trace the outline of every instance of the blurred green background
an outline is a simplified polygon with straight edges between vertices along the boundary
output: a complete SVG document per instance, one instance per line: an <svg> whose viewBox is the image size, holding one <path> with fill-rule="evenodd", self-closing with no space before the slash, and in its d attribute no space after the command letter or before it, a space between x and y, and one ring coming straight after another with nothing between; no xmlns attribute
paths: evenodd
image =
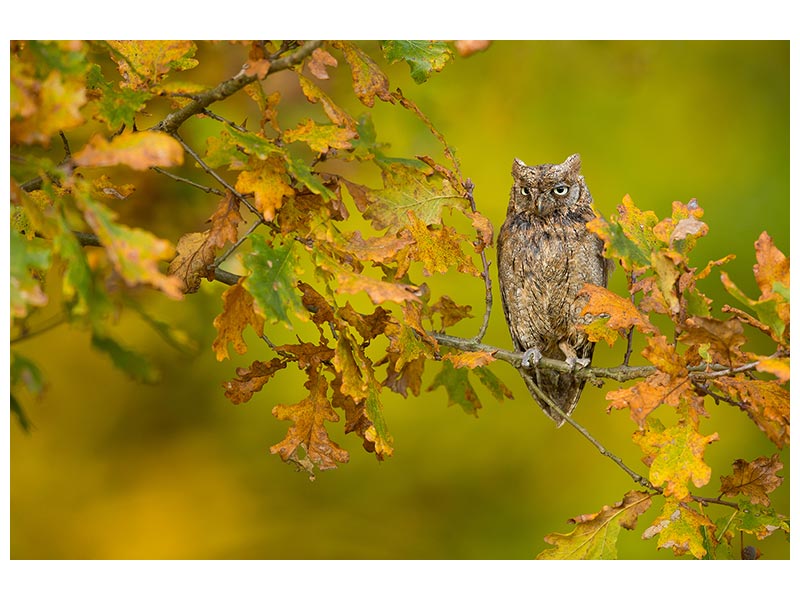
<svg viewBox="0 0 800 600"><path fill-rule="evenodd" d="M336 423L329 427L333 438L351 453L351 462L312 481L267 452L288 427L270 415L274 403L294 403L304 398L301 375L286 369L247 405L234 406L225 399L221 385L240 366L271 355L253 335L250 354L218 364L210 347L224 285L214 282L177 304L147 292L138 296L151 313L182 327L197 340L202 351L190 358L171 349L136 316L125 313L113 332L128 345L152 357L164 376L155 387L133 383L91 349L88 333L62 326L12 347L38 363L50 384L44 400L24 404L35 427L29 435L11 421L11 558L364 559L529 559L545 548L544 534L572 529L566 519L621 500L632 480L569 427L556 429L531 400L515 371L503 362L492 367L517 396L500 404L479 387L483 407L477 419L449 406L443 388L405 399L387 391L382 399L396 454L381 465ZM505 214L513 157L529 163L558 162L577 151L598 211L608 216L626 193L641 207L669 217L672 202L697 198L711 231L694 252L695 267L733 252L738 258L724 267L741 289L755 297L753 241L766 229L785 253L789 251L789 42L500 42L466 59L458 58L422 86L412 82L406 64L385 65L391 81L422 108L456 151L464 174L473 180L478 208L499 228ZM137 191L118 209L123 220L174 240L183 232L201 230L217 199L157 175L120 170L114 181L136 183ZM776 452L752 422L734 408L709 404L704 434L719 431L721 438L705 454L716 475L703 493L712 496L735 458L751 459ZM625 413L605 414L605 391L587 387L574 417L637 471L646 472L630 436L636 426ZM391 155L442 155L436 141L407 111L380 103L371 111L379 139L391 144ZM199 44L199 67L180 78L212 85L235 74L246 58L246 46ZM450 333L473 336L482 314L482 283L455 273L428 280L435 298L442 294L474 307L475 319L458 325ZM280 123L287 129L309 114L321 120L321 108L309 106L288 72L266 80L266 91L281 90ZM671 558L673 554L639 538L658 513L651 508L636 532L621 533L620 558ZM353 97L348 67L342 60L326 87L335 100L355 114L368 111ZM242 93L213 109L232 120L257 119L251 100ZM200 151L218 124L209 119L185 124L181 134ZM485 342L511 347L498 299ZM789 558L789 542L779 534L757 544L766 559ZM776 510L789 515L789 449L781 452L787 483L773 495ZM595 365L618 365L623 348L597 347ZM721 305L734 302L713 276L703 289ZM291 342L294 332L279 328L269 333L279 342ZM189 163L181 173L207 184L204 176ZM624 276L617 272L611 289L624 290ZM430 363L425 380L426 388L439 368ZM380 57L376 42L363 47ZM767 343L749 350L772 352ZM151 120L163 114L156 103ZM360 181L374 184L374 173Z"/></svg>

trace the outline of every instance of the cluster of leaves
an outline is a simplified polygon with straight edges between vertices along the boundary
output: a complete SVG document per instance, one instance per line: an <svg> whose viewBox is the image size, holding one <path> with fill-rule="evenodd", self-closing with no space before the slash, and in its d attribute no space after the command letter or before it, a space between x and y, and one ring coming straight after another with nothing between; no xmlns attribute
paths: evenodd
<svg viewBox="0 0 800 600"><path fill-rule="evenodd" d="M419 108L399 90L362 46L348 42L255 42L236 46L247 62L239 73L212 88L179 79L197 64L195 43L178 41L131 42L31 42L11 44L11 142L22 153L11 164L11 317L18 340L63 321L90 330L94 347L140 381L156 381L157 372L147 359L114 338L110 324L123 308L135 310L166 339L182 349L192 345L184 333L146 313L137 301L138 291L148 287L176 300L214 279L226 284L212 348L219 360L253 351L245 330L256 332L259 357L267 347L273 356L241 368L222 387L233 404L247 403L286 368L302 371L308 396L296 404L273 406L273 416L288 423L286 436L272 444L271 451L309 474L347 462L350 454L330 438L329 427L341 421L379 461L393 455L394 443L382 406L387 390L404 396L422 393L424 368L433 360L438 366L428 390L444 388L450 401L474 415L480 407L475 378L498 400L512 394L488 366L497 359L518 365L520 355L481 344L492 302L486 250L492 243L492 225L476 208L470 183L462 177L452 149ZM618 503L575 518L573 532L550 535L542 558L615 557L620 526L630 530L657 501L663 505L643 536L676 553L711 558L730 545L737 530L762 538L789 525L770 505L769 496L781 482L779 456L736 460L731 473L721 476L718 498L704 498L691 489L709 485L712 475L703 453L721 435L705 432L705 400L724 402L744 412L779 449L789 442L789 262L765 233L757 242L755 276L761 295L751 300L723 273L723 285L747 310L723 306L727 319L712 317L712 303L696 285L733 257L726 257L698 269L689 265L689 253L708 230L697 203L674 203L672 216L661 221L626 198L615 216L588 224L628 276L630 300L601 288L586 288L589 337L610 344L637 331L648 366L584 369L584 377L642 381L608 393L609 409L628 410L637 428L634 437L650 473ZM153 233L121 223L113 206L136 191L111 179L116 166L151 172L219 196L204 230L185 233L173 243ZM428 156L393 157L379 139L369 111L379 101L416 117L442 145L442 163ZM386 62L407 62L413 79L421 84L455 58L485 48L481 42L461 43L394 41L379 46ZM472 314L472 309L428 288L426 276L454 272L482 280L488 296L482 326L474 339L455 338L442 332ZM11 352L12 410L26 423L21 396L41 396L45 385L37 364L17 352ZM304 98L308 116L287 128L280 92L266 93L263 81L278 71L288 72ZM241 91L251 99L261 118L250 127L232 122L208 108ZM220 129L200 151L186 143L177 130L194 119L215 119ZM324 80L347 76L365 112L351 115ZM314 338L276 345L270 338L276 328L295 331L302 321ZM744 351L749 333L768 336L777 346L770 356ZM68 140L94 122L98 130L74 153ZM714 523L704 509L711 503L728 507L732 514ZM60 137L65 150L62 161L34 148L49 147ZM203 183L172 172L186 161ZM144 131L137 127L159 109L163 118ZM360 175L379 171L381 185L365 184ZM222 264L238 264L241 275L222 270ZM570 368L553 360L539 368ZM171 104L163 115L163 97Z"/></svg>
<svg viewBox="0 0 800 600"><path fill-rule="evenodd" d="M609 221L598 217L588 225L605 243L606 256L617 260L628 276L630 299L590 285L584 314L596 317L586 328L591 339L611 344L634 330L645 338L642 355L652 366L644 379L628 387L607 392L608 410L627 410L638 428L632 437L649 469L646 491L631 490L619 503L571 520L578 526L568 534L552 534L545 539L555 547L543 551L539 558L614 558L620 527L634 529L640 516L651 507L655 496L663 496L662 505L652 524L643 532L644 539L657 538L658 548L671 548L677 555L689 553L698 558L714 557L722 550L729 551L736 532L747 532L761 539L780 529L788 532L788 519L771 509L769 496L783 481L776 473L784 467L777 456L735 460L731 474L721 476L717 498L703 498L691 490L709 485L713 471L703 458L708 445L721 439L717 432L703 433L707 413L703 404L710 398L736 407L748 416L779 449L789 444L789 261L764 232L755 244L756 260L754 275L762 296L751 301L722 273L721 278L730 293L754 311L755 315L726 305L721 310L731 316L722 320L711 315L712 302L696 285L733 256L711 262L701 269L689 266L689 253L708 231L697 202L674 203L671 217L660 221L653 212L639 210L627 196ZM742 350L747 341L746 328L757 335L766 334L776 346L773 355L763 356ZM712 522L705 507L713 502L733 508L733 514ZM669 339L654 323L653 315L666 316ZM737 503L725 501L724 497L737 497Z"/></svg>

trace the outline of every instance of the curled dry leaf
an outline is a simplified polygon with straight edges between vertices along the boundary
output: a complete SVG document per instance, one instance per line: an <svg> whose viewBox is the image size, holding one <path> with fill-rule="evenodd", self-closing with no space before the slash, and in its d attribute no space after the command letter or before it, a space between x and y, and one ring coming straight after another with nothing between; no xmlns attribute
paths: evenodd
<svg viewBox="0 0 800 600"><path fill-rule="evenodd" d="M774 454L771 458L760 457L751 462L738 458L733 464L733 474L728 476L722 476L720 490L723 495L731 497L741 494L746 496L755 504L766 506L770 505L768 494L778 488L782 482L782 478L775 473L783 469L783 465L779 459L778 454Z"/></svg>
<svg viewBox="0 0 800 600"><path fill-rule="evenodd" d="M208 277L208 269L215 260L215 248L209 241L210 229L203 232L195 232L184 234L178 241L176 248L177 256L170 262L167 273L176 277L180 280L183 293L195 293L199 288L203 277Z"/></svg>

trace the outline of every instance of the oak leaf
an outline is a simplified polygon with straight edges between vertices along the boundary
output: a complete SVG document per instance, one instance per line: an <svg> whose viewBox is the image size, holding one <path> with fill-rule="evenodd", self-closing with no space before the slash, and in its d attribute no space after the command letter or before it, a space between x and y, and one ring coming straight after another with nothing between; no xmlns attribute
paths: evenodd
<svg viewBox="0 0 800 600"><path fill-rule="evenodd" d="M225 195L220 201L215 211L208 220L211 224L209 235L209 243L218 248L224 247L226 243L235 243L238 239L238 227L243 221L239 211L239 200L228 190Z"/></svg>
<svg viewBox="0 0 800 600"><path fill-rule="evenodd" d="M697 316L686 319L683 327L683 331L678 340L688 345L701 346L708 343L713 361L725 364L731 364L743 360L744 356L740 348L748 339L744 336L742 324L736 319L729 319L725 321L704 317Z"/></svg>
<svg viewBox="0 0 800 600"><path fill-rule="evenodd" d="M334 67L338 66L338 62L332 55L322 48L316 48L312 53L311 57L306 64L308 66L309 70L317 79L324 80L330 79L329 78L326 67Z"/></svg>
<svg viewBox="0 0 800 600"><path fill-rule="evenodd" d="M208 276L209 270L215 259L215 248L209 241L210 229L203 232L193 232L185 234L179 239L176 248L177 255L170 262L167 273L176 277L180 280L182 293L194 293L199 289L202 279Z"/></svg>
<svg viewBox="0 0 800 600"><path fill-rule="evenodd" d="M733 464L733 474L728 476L722 476L720 490L723 495L731 497L741 494L747 496L752 503L766 506L770 505L768 494L780 486L783 478L775 474L784 467L779 459L778 454L774 454L771 458L760 457L751 462L740 459L735 460Z"/></svg>
<svg viewBox="0 0 800 600"><path fill-rule="evenodd" d="M441 329L446 329L466 318L473 318L471 313L472 307L469 305L459 305L452 300L449 296L443 295L438 301L430 306L432 313L438 313L441 317Z"/></svg>
<svg viewBox="0 0 800 600"><path fill-rule="evenodd" d="M451 227L446 225L436 226L428 226L411 211L408 211L408 228L416 243L414 250L414 256L423 264L423 273L427 276L437 273L448 273L453 266L460 272L475 276L480 276L480 272L476 268L471 259L463 253L460 243L466 238Z"/></svg>
<svg viewBox="0 0 800 600"><path fill-rule="evenodd" d="M77 166L90 167L105 167L119 165L126 165L136 170L145 170L152 167L169 167L183 164L183 148L176 140L166 133L154 131L145 131L141 132L124 132L109 141L98 134L94 135L82 149L73 155L73 160Z"/></svg>
<svg viewBox="0 0 800 600"><path fill-rule="evenodd" d="M491 352L477 351L472 352L466 351L455 353L450 353L444 356L444 359L449 361L457 368L466 368L473 369L490 364L496 360Z"/></svg>
<svg viewBox="0 0 800 600"><path fill-rule="evenodd" d="M351 70L354 92L361 102L370 108L374 106L375 97L387 102L392 102L392 96L389 90L389 80L372 58L352 42L340 41L333 43L333 46L341 51Z"/></svg>
<svg viewBox="0 0 800 600"><path fill-rule="evenodd" d="M156 83L172 70L184 70L192 68L199 62L191 57L196 53L196 46L192 41L152 40L138 40L136 41L109 41L108 44L113 50L111 58L117 62L119 71L127 85L134 87L141 87L147 84Z"/></svg>
<svg viewBox="0 0 800 600"><path fill-rule="evenodd" d="M611 506L606 505L597 513L580 515L568 521L577 525L569 534L550 533L543 540L556 547L546 549L538 555L536 559L617 559L617 542L621 527L630 530L635 528L639 517L648 510L652 502L650 494L639 491L631 491L626 493L621 501Z"/></svg>
<svg viewBox="0 0 800 600"><path fill-rule="evenodd" d="M588 299L581 312L581 317L587 320L592 319L584 328L592 341L606 340L611 346L619 335L623 335L630 327L634 326L646 333L653 333L658 331L635 306L629 299L624 298L605 288L586 283L583 287L581 293L587 295Z"/></svg>
<svg viewBox="0 0 800 600"><path fill-rule="evenodd" d="M650 413L662 404L677 407L682 397L692 392L692 387L688 378L676 380L667 373L658 372L628 388L612 390L605 396L610 403L606 409L608 413L613 409L629 409L631 418L639 427L643 428Z"/></svg>
<svg viewBox="0 0 800 600"><path fill-rule="evenodd" d="M238 354L244 354L247 350L247 346L242 336L245 326L250 325L258 335L263 335L264 319L255 309L254 299L244 286L241 278L236 284L230 287L222 293L223 311L214 319L213 324L218 333L212 345L218 361L229 357L227 347L231 342Z"/></svg>
<svg viewBox="0 0 800 600"><path fill-rule="evenodd" d="M605 245L605 257L619 259L624 269L628 271L650 267L650 258L653 251L662 247L662 243L655 235L653 230L658 222L658 218L653 211L642 211L635 206L630 196L626 195L623 199L622 204L617 206L618 215L612 215L608 221L599 216L586 224L587 228L603 240Z"/></svg>
<svg viewBox="0 0 800 600"><path fill-rule="evenodd" d="M307 318L295 289L295 285L300 271L296 264L293 242L288 242L284 245L269 246L264 238L254 233L250 237L253 252L244 257L244 264L250 271L250 275L245 279L244 286L254 299L258 312L271 322L282 322L291 329L290 313L303 321Z"/></svg>
<svg viewBox="0 0 800 600"><path fill-rule="evenodd" d="M310 103L321 103L324 111L332 123L355 133L357 132L357 123L349 114L333 102L334 101L312 81L298 74L301 89Z"/></svg>
<svg viewBox="0 0 800 600"><path fill-rule="evenodd" d="M366 293L375 305L381 305L387 301L391 301L400 304L407 302L420 302L416 293L420 289L415 286L405 284L380 281L367 276L342 269L336 273L338 285L337 292L345 294L356 294L362 291Z"/></svg>
<svg viewBox="0 0 800 600"><path fill-rule="evenodd" d="M359 313L347 302L344 307L338 310L338 316L355 328L364 341L367 342L383 334L394 320L390 312L379 306L371 314L367 315Z"/></svg>
<svg viewBox="0 0 800 600"><path fill-rule="evenodd" d="M266 221L274 220L276 213L282 205L285 197L290 197L295 194L295 190L290 184L284 161L278 157L272 156L263 160L251 158L248 169L239 174L235 187L236 191L245 194L254 193L255 206L263 216Z"/></svg>
<svg viewBox="0 0 800 600"><path fill-rule="evenodd" d="M447 43L439 41L409 40L391 40L382 43L382 49L385 57L391 64L403 60L410 66L412 79L417 83L424 83L432 73L441 71L444 67L454 57Z"/></svg>
<svg viewBox="0 0 800 600"><path fill-rule="evenodd" d="M51 256L50 250L43 241L37 239L26 241L21 234L11 228L10 233L10 286L11 314L15 317L26 317L31 306L45 306L49 299L42 288L43 276L37 277L36 272L45 272L50 265Z"/></svg>
<svg viewBox="0 0 800 600"><path fill-rule="evenodd" d="M755 535L757 539L762 540L774 533L778 531L784 531L788 536L790 529L788 518L777 513L774 509L755 505L745 499L740 499L738 503L739 509L734 518L734 523L741 531Z"/></svg>
<svg viewBox="0 0 800 600"><path fill-rule="evenodd" d="M678 500L683 500L690 496L688 485L690 481L697 487L702 487L710 481L711 469L703 460L707 445L719 439L717 432L707 436L701 435L693 425L682 419L675 426L665 427L657 420L651 418L644 430L637 431L634 435L634 440L641 448L645 455L642 460L650 467L650 481L657 486L664 486L664 496L673 496Z"/></svg>
<svg viewBox="0 0 800 600"><path fill-rule="evenodd" d="M160 239L147 231L118 224L115 220L116 216L113 211L93 198L89 184L83 180L72 179L70 185L75 194L76 201L83 214L85 221L97 235L104 248L108 258L128 285L147 284L156 287L175 300L182 297L180 280L176 277L161 273L159 269L159 261L171 259L174 255L174 249L168 241Z"/></svg>
<svg viewBox="0 0 800 600"><path fill-rule="evenodd" d="M774 381L766 381L755 379L743 379L731 377L720 377L714 380L714 384L727 394L738 397L742 404L742 408L756 424L778 448L782 448L789 443L790 433L790 400L789 391Z"/></svg>
<svg viewBox="0 0 800 600"><path fill-rule="evenodd" d="M316 123L310 119L306 120L295 128L284 132L284 140L289 143L296 141L305 142L311 150L320 153L325 153L332 149L341 149L346 150L352 148L350 140L356 136L356 131L334 125L323 125Z"/></svg>
<svg viewBox="0 0 800 600"><path fill-rule="evenodd" d="M329 438L324 422L338 422L340 417L334 410L327 397L327 381L314 367L308 370L309 380L304 384L309 393L307 398L294 405L277 404L271 412L277 419L290 421L294 423L288 430L284 440L270 447L271 454L278 454L285 462L292 462L310 474L310 478L314 479L314 467L324 470L336 468L338 463L345 463L349 461L349 453Z"/></svg>
<svg viewBox="0 0 800 600"><path fill-rule="evenodd" d="M277 371L286 367L287 363L283 360L279 358L274 358L269 362L255 361L247 368L240 367L236 369L236 373L237 377L223 384L224 391L225 396L234 404L239 404L249 401L253 395L261 390Z"/></svg>
<svg viewBox="0 0 800 600"><path fill-rule="evenodd" d="M474 389L468 378L468 370L463 368L456 368L450 360L443 360L441 369L427 390L431 391L440 387L444 387L448 397L448 406L457 405L461 407L466 413L477 417L477 412L482 406Z"/></svg>
<svg viewBox="0 0 800 600"><path fill-rule="evenodd" d="M454 46L461 57L467 57L477 52L486 50L491 44L491 40L454 40Z"/></svg>
<svg viewBox="0 0 800 600"><path fill-rule="evenodd" d="M711 538L716 526L705 516L691 509L684 503L680 503L675 499L667 497L662 513L643 534L643 539L650 539L658 535L658 548L671 548L675 555L683 555L689 552L696 558L702 558L707 555L708 551L705 546L706 540Z"/></svg>
<svg viewBox="0 0 800 600"><path fill-rule="evenodd" d="M24 65L14 66L17 61L11 60L11 105L10 138L12 143L49 145L51 138L60 131L71 129L83 123L84 118L80 111L87 100L84 78L66 76L55 70L51 71L43 81L38 80L25 70Z"/></svg>
<svg viewBox="0 0 800 600"><path fill-rule="evenodd" d="M347 240L346 250L360 260L368 260L377 263L387 263L395 260L400 251L415 243L409 231L401 230L395 235L385 235L377 237L363 238L360 231L354 231Z"/></svg>

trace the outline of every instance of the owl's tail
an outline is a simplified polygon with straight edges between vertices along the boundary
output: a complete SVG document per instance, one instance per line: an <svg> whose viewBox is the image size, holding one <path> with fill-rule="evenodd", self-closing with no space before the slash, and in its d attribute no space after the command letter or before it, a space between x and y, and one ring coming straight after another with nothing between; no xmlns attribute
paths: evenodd
<svg viewBox="0 0 800 600"><path fill-rule="evenodd" d="M559 427L564 424L564 418L555 411L539 397L535 390L535 386L558 406L568 417L575 409L587 379L578 377L571 373L565 373L547 369L538 369L534 367L529 369L521 368L519 370L531 394L542 409ZM594 343L584 345L578 352L578 357L591 359L594 347Z"/></svg>

